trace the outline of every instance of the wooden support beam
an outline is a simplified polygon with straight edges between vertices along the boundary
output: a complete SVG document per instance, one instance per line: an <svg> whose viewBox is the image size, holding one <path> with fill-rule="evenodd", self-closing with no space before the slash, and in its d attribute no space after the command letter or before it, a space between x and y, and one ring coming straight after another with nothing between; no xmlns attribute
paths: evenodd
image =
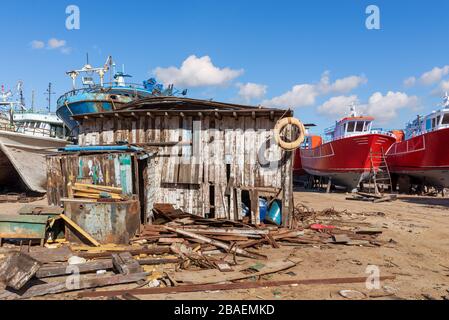
<svg viewBox="0 0 449 320"><path fill-rule="evenodd" d="M0 299L27 299L35 297L74 291L117 285L136 282L147 279L148 273L139 273L137 274L123 275L105 276L85 277L81 277L78 283L71 286L67 284L66 280L41 284L37 284L29 288L24 292L15 292L7 290L0 291Z"/></svg>
<svg viewBox="0 0 449 320"><path fill-rule="evenodd" d="M151 118L154 118L154 116L151 112L147 112L146 115Z"/></svg>
<svg viewBox="0 0 449 320"><path fill-rule="evenodd" d="M61 214L60 217L68 224L85 238L93 245L97 247L101 246L99 242L97 241L79 226L72 220L70 218L63 214Z"/></svg>

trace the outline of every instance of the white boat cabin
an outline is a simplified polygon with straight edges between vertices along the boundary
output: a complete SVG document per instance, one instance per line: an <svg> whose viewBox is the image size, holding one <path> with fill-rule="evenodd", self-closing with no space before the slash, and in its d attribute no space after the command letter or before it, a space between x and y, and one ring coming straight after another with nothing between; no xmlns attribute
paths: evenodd
<svg viewBox="0 0 449 320"><path fill-rule="evenodd" d="M419 116L414 120L406 124L405 139L409 139L419 135L437 130L443 129L449 127L449 96L446 92L446 94L443 98L442 109L433 112L425 117Z"/></svg>
<svg viewBox="0 0 449 320"><path fill-rule="evenodd" d="M334 140L354 136L367 134L372 131L372 123L374 118L370 117L360 116L350 116L343 119L337 122L335 126L326 130L325 132L327 139Z"/></svg>
<svg viewBox="0 0 449 320"><path fill-rule="evenodd" d="M35 113L14 113L13 118L16 132L26 134L37 136L54 138L65 139L66 135L66 131L63 123L55 114Z"/></svg>

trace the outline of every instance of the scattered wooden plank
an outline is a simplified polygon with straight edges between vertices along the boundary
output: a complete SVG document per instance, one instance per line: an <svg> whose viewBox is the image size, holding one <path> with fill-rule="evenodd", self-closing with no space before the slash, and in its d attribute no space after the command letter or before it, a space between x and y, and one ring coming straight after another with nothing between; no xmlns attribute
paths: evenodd
<svg viewBox="0 0 449 320"><path fill-rule="evenodd" d="M263 256L255 253L251 253L235 246L231 246L225 243L205 237L201 235L196 234L192 232L188 232L184 230L180 229L170 228L172 227L166 227L167 230L173 232L198 240L202 242L207 243L226 250L230 252L236 253L238 255L250 258L257 259L258 259L265 256Z"/></svg>
<svg viewBox="0 0 449 320"><path fill-rule="evenodd" d="M4 287L10 287L16 290L20 290L36 273L38 271L42 264L28 255L20 252L15 252L7 255L5 259L0 262L0 286L2 283Z"/></svg>
<svg viewBox="0 0 449 320"><path fill-rule="evenodd" d="M265 229L233 229L227 228L229 229L211 228L200 228L184 227L182 230L190 232L193 232L197 234L216 235L226 235L249 236L260 236L267 235L269 234L269 230Z"/></svg>
<svg viewBox="0 0 449 320"><path fill-rule="evenodd" d="M149 288L129 290L121 290L98 292L83 292L77 295L81 298L91 297L103 297L123 295L125 293L137 295L168 294L184 293L189 292L220 291L231 290L264 288L297 285L327 285L338 284L361 283L366 282L366 277L354 277L352 278L337 278L315 279L272 281L242 282L238 283L222 284L196 285L187 285L175 287L159 288ZM395 276L381 276L379 281L391 280L395 279Z"/></svg>
<svg viewBox="0 0 449 320"><path fill-rule="evenodd" d="M382 229L374 228L365 228L363 229L359 229L355 231L356 234L367 235L373 235L382 234L383 232L383 230Z"/></svg>
<svg viewBox="0 0 449 320"><path fill-rule="evenodd" d="M50 206L30 205L25 205L18 210L18 214L21 215L59 215L63 213L64 209L60 207L54 206Z"/></svg>
<svg viewBox="0 0 449 320"><path fill-rule="evenodd" d="M97 247L101 246L99 242L97 241L79 226L72 220L70 218L63 214L61 214L60 217L68 224L79 233L84 237L93 245Z"/></svg>
<svg viewBox="0 0 449 320"><path fill-rule="evenodd" d="M344 234L336 234L332 236L332 242L336 244L346 244L352 240L346 235Z"/></svg>
<svg viewBox="0 0 449 320"><path fill-rule="evenodd" d="M36 274L36 278L44 278L60 276L68 275L72 274L72 270L68 264L66 264L59 266L46 266L42 267L38 270ZM109 270L113 269L113 265L112 260L108 259L109 260L99 261L87 262L83 264L75 265L78 269L79 273L84 273L95 272L101 270Z"/></svg>
<svg viewBox="0 0 449 320"><path fill-rule="evenodd" d="M171 251L169 247L165 246L163 247L149 248L145 248L133 249L135 250L128 249L127 251L131 253L133 256L142 254L153 255L163 254L167 254L171 253ZM113 253L122 252L124 251L116 250L118 251L96 252L78 252L77 255L78 256L88 259L102 258L106 258L111 257Z"/></svg>
<svg viewBox="0 0 449 320"><path fill-rule="evenodd" d="M25 287L20 291L6 290L0 291L0 299L25 299L52 294L56 294L93 288L103 287L122 284L131 283L146 279L149 274L147 273L139 273L137 274L108 276L80 277L79 282L68 285L66 280L58 282L54 282L34 285L30 287Z"/></svg>
<svg viewBox="0 0 449 320"><path fill-rule="evenodd" d="M180 243L184 243L186 241L182 238L159 238L158 242L164 244Z"/></svg>
<svg viewBox="0 0 449 320"><path fill-rule="evenodd" d="M301 261L279 260L265 262L248 262L242 265L233 267L234 271L224 273L219 270L214 269L208 270L203 270L191 272L185 270L173 274L173 278L178 282L193 284L210 284L223 282L240 280L278 272L289 269L297 265ZM242 271L249 269L256 265L262 265L260 271L251 273L243 273Z"/></svg>

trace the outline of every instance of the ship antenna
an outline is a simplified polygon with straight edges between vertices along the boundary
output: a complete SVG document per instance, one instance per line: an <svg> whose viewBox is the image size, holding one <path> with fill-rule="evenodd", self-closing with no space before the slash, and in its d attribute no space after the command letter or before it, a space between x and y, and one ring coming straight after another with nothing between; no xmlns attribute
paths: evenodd
<svg viewBox="0 0 449 320"><path fill-rule="evenodd" d="M49 96L47 98L48 104L48 108L47 106L48 112L51 112L51 96L55 94L56 93L52 92L52 83L50 82L46 91L45 94Z"/></svg>
<svg viewBox="0 0 449 320"><path fill-rule="evenodd" d="M443 97L443 105L442 103L443 108L445 108L449 107L449 96L447 91L446 91L444 96Z"/></svg>
<svg viewBox="0 0 449 320"><path fill-rule="evenodd" d="M350 116L353 117L357 117L356 105L354 101L350 104Z"/></svg>

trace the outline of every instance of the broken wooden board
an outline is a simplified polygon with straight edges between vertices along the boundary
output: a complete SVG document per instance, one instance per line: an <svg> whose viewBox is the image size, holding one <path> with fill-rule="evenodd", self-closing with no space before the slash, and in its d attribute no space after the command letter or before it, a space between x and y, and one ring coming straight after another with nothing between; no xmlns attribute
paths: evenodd
<svg viewBox="0 0 449 320"><path fill-rule="evenodd" d="M125 275L127 275L135 273L140 273L143 271L138 261L134 259L130 252L123 252L125 253L113 254L112 257L112 262L115 270L119 273Z"/></svg>
<svg viewBox="0 0 449 320"><path fill-rule="evenodd" d="M225 273L215 269L211 270L204 270L191 272L184 270L173 274L173 278L178 282L181 282L193 284L209 284L240 280L248 278L260 276L290 269L302 261L284 260L278 260L276 261L251 261L239 266L233 266L234 271ZM256 265L264 266L259 270L261 271L246 274L242 272L251 268Z"/></svg>
<svg viewBox="0 0 449 320"><path fill-rule="evenodd" d="M138 274L108 276L81 277L78 284L77 281L68 284L66 280L58 282L54 282L34 285L30 283L20 291L8 290L0 291L0 299L10 300L23 299L48 295L94 288L116 285L136 282L141 280L145 280L149 273L136 273Z"/></svg>
<svg viewBox="0 0 449 320"><path fill-rule="evenodd" d="M99 242L96 240L78 225L71 219L65 215L61 213L60 217L70 226L85 238L94 246L97 247L101 246Z"/></svg>
<svg viewBox="0 0 449 320"><path fill-rule="evenodd" d="M40 279L43 278L53 277L60 276L69 275L73 273L73 270L71 266L67 264L62 265L54 266L45 266L40 268L36 273L35 277ZM113 266L112 260L108 259L103 261L94 261L76 265L77 270L80 274L84 273L95 272L101 270L112 270Z"/></svg>
<svg viewBox="0 0 449 320"><path fill-rule="evenodd" d="M26 254L18 252L7 254L7 257L0 262L0 286L2 285L5 287L10 287L16 290L19 290L34 276L41 266L41 263Z"/></svg>
<svg viewBox="0 0 449 320"><path fill-rule="evenodd" d="M48 206L30 205L26 205L22 207L21 207L18 212L19 215L50 215L48 216L58 215L62 214L64 211L64 209L60 207L54 206Z"/></svg>

